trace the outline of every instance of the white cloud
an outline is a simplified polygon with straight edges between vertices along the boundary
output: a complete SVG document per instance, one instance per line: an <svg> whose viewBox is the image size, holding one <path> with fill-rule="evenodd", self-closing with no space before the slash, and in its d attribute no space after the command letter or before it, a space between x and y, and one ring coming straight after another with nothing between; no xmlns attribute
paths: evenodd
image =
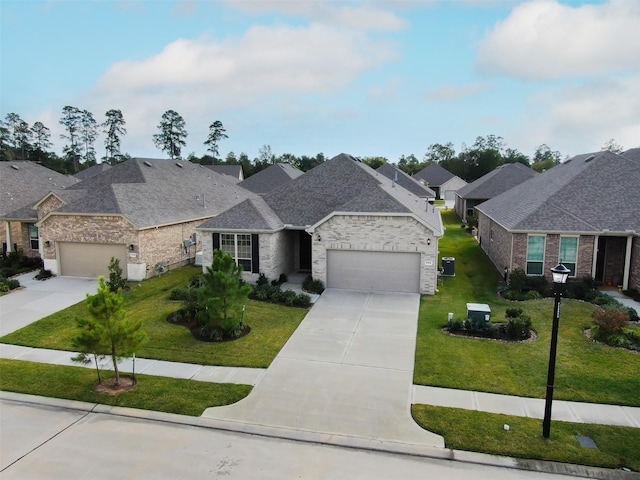
<svg viewBox="0 0 640 480"><path fill-rule="evenodd" d="M363 2L355 2L334 1L330 2L322 1L298 1L260 0L256 1L238 0L227 0L227 4L246 13L261 14L275 12L290 16L303 18L310 21L362 30L394 31L403 29L407 27L407 22L389 11L374 7L370 3L360 4Z"/></svg>
<svg viewBox="0 0 640 480"><path fill-rule="evenodd" d="M458 85L446 85L430 91L425 94L425 99L429 101L443 102L454 101L481 93L489 89L489 85L485 83L471 83L471 84L456 86Z"/></svg>
<svg viewBox="0 0 640 480"><path fill-rule="evenodd" d="M576 86L570 86L536 95L529 99L529 112L523 123L512 126L518 130L518 143L526 145L533 150L536 146L545 143L564 154L572 155L599 150L607 140L613 138L626 149L640 146L640 97L638 93L640 85L640 75L625 77L593 80Z"/></svg>
<svg viewBox="0 0 640 480"><path fill-rule="evenodd" d="M563 5L554 0L534 0L515 7L509 17L495 26L480 43L477 61L477 68L484 73L496 73L527 80L544 80L605 73L637 71L640 67L640 1L614 0L600 4L590 4L574 7Z"/></svg>

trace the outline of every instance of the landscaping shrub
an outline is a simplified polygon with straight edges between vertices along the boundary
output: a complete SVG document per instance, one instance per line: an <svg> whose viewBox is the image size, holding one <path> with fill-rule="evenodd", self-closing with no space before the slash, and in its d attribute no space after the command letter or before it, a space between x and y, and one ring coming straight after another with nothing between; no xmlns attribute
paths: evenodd
<svg viewBox="0 0 640 480"><path fill-rule="evenodd" d="M18 280L14 279L9 279L2 277L0 277L0 292L8 292L19 287L20 287L20 283Z"/></svg>
<svg viewBox="0 0 640 480"><path fill-rule="evenodd" d="M311 299L309 295L302 293L301 293L296 296L294 306L308 308L311 304Z"/></svg>
<svg viewBox="0 0 640 480"><path fill-rule="evenodd" d="M283 292L282 291L281 298L285 305L290 306L294 306L297 298L297 293L292 290L287 290Z"/></svg>
<svg viewBox="0 0 640 480"><path fill-rule="evenodd" d="M621 332L622 328L627 326L629 322L629 317L627 309L617 306L605 306L594 311L592 315L595 324L597 328L597 337L599 340L606 341L606 338L617 333Z"/></svg>
<svg viewBox="0 0 640 480"><path fill-rule="evenodd" d="M187 299L188 297L188 289L186 288L176 288L171 291L170 298L169 296L170 300L179 301L183 301Z"/></svg>
<svg viewBox="0 0 640 480"><path fill-rule="evenodd" d="M640 303L640 293L638 290L634 289L631 289L623 291L624 294L630 297L636 301L639 301Z"/></svg>
<svg viewBox="0 0 640 480"><path fill-rule="evenodd" d="M539 298L547 296L551 293L547 279L543 276L526 276L525 286L526 290L531 291L535 291L539 293Z"/></svg>
<svg viewBox="0 0 640 480"><path fill-rule="evenodd" d="M447 326L450 332L454 332L461 331L464 329L464 323L461 321L453 318L448 320Z"/></svg>
<svg viewBox="0 0 640 480"><path fill-rule="evenodd" d="M32 271L43 267L43 262L41 258L37 257L27 257L22 250L15 252L11 252L5 257L0 259L0 277L8 278L18 274Z"/></svg>
<svg viewBox="0 0 640 480"><path fill-rule="evenodd" d="M637 312L634 308L628 308L629 320L631 322L638 322L640 321L640 317Z"/></svg>
<svg viewBox="0 0 640 480"><path fill-rule="evenodd" d="M260 273L258 279L256 283L256 286L261 286L270 284L268 279L264 273Z"/></svg>
<svg viewBox="0 0 640 480"><path fill-rule="evenodd" d="M536 300L542 298L542 297L541 293L535 290L529 290L525 296L526 300Z"/></svg>
<svg viewBox="0 0 640 480"><path fill-rule="evenodd" d="M51 271L47 269L42 268L40 271L34 278L38 280L44 280L52 277L53 275Z"/></svg>
<svg viewBox="0 0 640 480"><path fill-rule="evenodd" d="M520 308L511 307L506 309L505 316L508 318L516 318L522 315L524 309Z"/></svg>
<svg viewBox="0 0 640 480"><path fill-rule="evenodd" d="M313 293L317 294L321 294L324 290L324 286L321 280L314 280L310 274L305 279L302 284L303 290Z"/></svg>
<svg viewBox="0 0 640 480"><path fill-rule="evenodd" d="M565 294L565 297L589 302L593 302L598 292L595 286L595 279L592 277L585 277L579 281L572 281L568 282Z"/></svg>
<svg viewBox="0 0 640 480"><path fill-rule="evenodd" d="M120 289L123 289L126 285L126 280L122 277L123 271L120 265L119 259L111 256L110 262L108 266L109 274L109 280L106 282L111 292L116 292Z"/></svg>
<svg viewBox="0 0 640 480"><path fill-rule="evenodd" d="M287 276L283 273L281 274L280 275L278 280L279 284L281 284L286 283L288 280Z"/></svg>
<svg viewBox="0 0 640 480"><path fill-rule="evenodd" d="M508 283L510 291L519 293L523 291L526 287L527 278L524 269L514 269L509 276Z"/></svg>
<svg viewBox="0 0 640 480"><path fill-rule="evenodd" d="M482 336L492 336L496 331L497 327L493 323L484 321L478 321L467 318L463 323L464 330L477 335Z"/></svg>
<svg viewBox="0 0 640 480"><path fill-rule="evenodd" d="M517 317L511 317L507 319L506 328L506 333L509 338L517 341L524 340L530 337L531 323L531 319L529 315L523 314Z"/></svg>

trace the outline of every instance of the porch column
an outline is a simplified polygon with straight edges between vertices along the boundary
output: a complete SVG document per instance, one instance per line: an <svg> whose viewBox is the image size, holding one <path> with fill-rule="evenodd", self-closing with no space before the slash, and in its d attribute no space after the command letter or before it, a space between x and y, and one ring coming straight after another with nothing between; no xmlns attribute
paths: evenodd
<svg viewBox="0 0 640 480"><path fill-rule="evenodd" d="M11 226L9 221L5 221L6 238L7 248L7 253L9 253L13 252L13 244L11 236Z"/></svg>
<svg viewBox="0 0 640 480"><path fill-rule="evenodd" d="M596 275L597 261L599 253L598 249L599 239L599 235L595 235L594 238L593 252L592 261L591 277L594 279Z"/></svg>
<svg viewBox="0 0 640 480"><path fill-rule="evenodd" d="M627 290L629 286L629 280L631 261L632 245L633 239L633 235L629 235L627 238L625 257L625 261L623 279L623 290Z"/></svg>

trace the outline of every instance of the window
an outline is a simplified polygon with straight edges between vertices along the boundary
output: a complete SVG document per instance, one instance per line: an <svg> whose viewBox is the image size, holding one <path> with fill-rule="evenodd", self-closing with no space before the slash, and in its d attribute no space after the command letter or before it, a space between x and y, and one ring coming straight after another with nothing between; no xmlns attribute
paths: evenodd
<svg viewBox="0 0 640 480"><path fill-rule="evenodd" d="M565 265L571 272L570 277L576 277L576 269L578 249L578 237L561 237L560 242L559 262Z"/></svg>
<svg viewBox="0 0 640 480"><path fill-rule="evenodd" d="M223 252L232 256L238 265L241 265L245 271L252 272L252 259L251 234L220 234L220 248Z"/></svg>
<svg viewBox="0 0 640 480"><path fill-rule="evenodd" d="M29 230L30 248L33 250L38 250L39 248L39 228L34 225L29 225Z"/></svg>
<svg viewBox="0 0 640 480"><path fill-rule="evenodd" d="M526 275L542 275L543 273L544 258L545 240L545 236L531 235L528 238L527 256Z"/></svg>

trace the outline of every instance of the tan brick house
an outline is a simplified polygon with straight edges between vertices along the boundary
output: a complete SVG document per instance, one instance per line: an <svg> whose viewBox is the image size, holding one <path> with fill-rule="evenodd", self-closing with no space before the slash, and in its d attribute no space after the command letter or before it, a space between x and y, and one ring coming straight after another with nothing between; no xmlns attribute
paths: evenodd
<svg viewBox="0 0 640 480"><path fill-rule="evenodd" d="M95 277L108 274L108 265L111 257L118 258L128 280L142 280L171 268L193 262L202 244L196 234L196 227L208 219L255 195L237 186L237 180L190 162L135 158L127 161L62 191L54 191L42 198L36 205L41 242L40 251L46 268L59 275Z"/></svg>
<svg viewBox="0 0 640 480"><path fill-rule="evenodd" d="M15 251L22 251L25 256L35 257L39 255L39 232L36 224L38 220L37 214L33 207L41 198L53 190L61 190L69 187L81 181L73 176L61 174L36 163L27 161L13 161L11 162L0 162L0 215L3 225L0 229L0 239L2 243L3 253L9 253Z"/></svg>
<svg viewBox="0 0 640 480"><path fill-rule="evenodd" d="M362 290L379 290L433 294L437 285L438 239L444 234L440 213L426 201L349 155L341 154L262 196L248 199L197 228L203 243L203 265L210 265L214 249L221 249L230 254L244 267L246 280L255 280L260 272L274 280L281 274L307 272L330 288L344 288Z"/></svg>
<svg viewBox="0 0 640 480"><path fill-rule="evenodd" d="M550 279L550 269L560 262L569 268L573 278L592 277L602 284L640 290L640 148L629 150L620 155L609 152L600 152L576 156L553 168L477 206L480 244L501 273L506 266L509 270L521 268L529 275L544 275Z"/></svg>

